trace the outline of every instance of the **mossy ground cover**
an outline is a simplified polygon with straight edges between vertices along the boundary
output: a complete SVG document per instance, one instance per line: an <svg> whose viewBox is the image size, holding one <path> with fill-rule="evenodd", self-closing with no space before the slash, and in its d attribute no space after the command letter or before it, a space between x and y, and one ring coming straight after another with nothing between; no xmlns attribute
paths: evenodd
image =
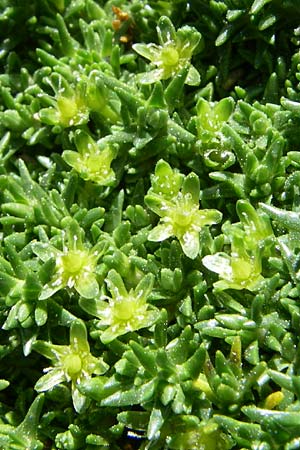
<svg viewBox="0 0 300 450"><path fill-rule="evenodd" d="M172 1L148 0L0 0L0 447L6 450L64 449L69 450L227 450L292 450L300 448L300 151L300 2L296 0L176 0Z"/></svg>

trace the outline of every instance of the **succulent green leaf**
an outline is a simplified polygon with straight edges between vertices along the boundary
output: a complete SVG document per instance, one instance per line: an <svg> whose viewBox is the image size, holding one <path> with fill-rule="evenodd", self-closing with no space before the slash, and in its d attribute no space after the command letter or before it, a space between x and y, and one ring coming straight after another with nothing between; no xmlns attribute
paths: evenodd
<svg viewBox="0 0 300 450"><path fill-rule="evenodd" d="M139 387L133 387L130 389L118 392L102 400L101 404L104 406L117 407L128 405L133 405L146 403L148 401L152 398L154 394L156 381L152 380Z"/></svg>

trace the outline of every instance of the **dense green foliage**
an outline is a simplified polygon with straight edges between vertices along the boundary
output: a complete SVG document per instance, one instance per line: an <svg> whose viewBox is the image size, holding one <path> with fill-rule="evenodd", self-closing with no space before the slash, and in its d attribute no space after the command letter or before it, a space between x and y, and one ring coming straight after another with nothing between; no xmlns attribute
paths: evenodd
<svg viewBox="0 0 300 450"><path fill-rule="evenodd" d="M0 449L11 450L65 449L70 450L200 450L291 450L300 448L300 148L300 0L0 0L0 435Z"/></svg>

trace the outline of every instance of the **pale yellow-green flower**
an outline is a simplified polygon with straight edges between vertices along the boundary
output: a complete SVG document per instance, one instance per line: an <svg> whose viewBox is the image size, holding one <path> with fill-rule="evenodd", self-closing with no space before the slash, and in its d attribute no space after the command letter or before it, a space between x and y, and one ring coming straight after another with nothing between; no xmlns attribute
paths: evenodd
<svg viewBox="0 0 300 450"><path fill-rule="evenodd" d="M148 236L148 240L160 242L174 235L178 239L185 254L192 259L196 258L199 253L200 248L199 237L199 233L204 226L215 224L219 222L222 216L218 210L199 209L199 202L195 203L191 193L184 193L180 192L173 201L166 201L162 200L155 203L153 196L148 195L146 199L146 204L161 217L159 224L151 230Z"/></svg>
<svg viewBox="0 0 300 450"><path fill-rule="evenodd" d="M81 130L77 130L74 139L78 152L70 150L65 150L62 155L65 161L78 172L81 178L85 180L91 181L101 186L110 186L115 180L115 174L111 166L111 162L116 156L118 151L116 146L108 143L103 144L95 142L88 133Z"/></svg>
<svg viewBox="0 0 300 450"><path fill-rule="evenodd" d="M102 358L96 357L91 354L89 344L87 338L87 333L86 328L83 322L78 320L72 323L70 329L70 345L57 345L44 341L36 341L33 347L36 351L52 361L53 365L45 370L46 374L41 377L36 383L35 388L38 392L44 392L63 382L71 383L72 399L75 410L80 413L88 406L89 400L78 390L78 385L94 374L100 375L107 371L108 365L104 362Z"/></svg>
<svg viewBox="0 0 300 450"><path fill-rule="evenodd" d="M114 269L109 271L106 281L111 296L104 299L80 299L80 305L86 312L99 318L99 327L106 326L101 335L101 341L106 344L110 342L116 338L129 332L152 326L159 317L159 311L147 303L147 299L151 292L153 287L154 278L152 274L145 275L134 289L127 290L121 277Z"/></svg>
<svg viewBox="0 0 300 450"><path fill-rule="evenodd" d="M238 243L236 240L232 246L231 256L225 253L217 253L213 255L208 255L204 257L202 261L205 267L214 272L219 274L220 280L214 283L214 287L219 290L232 289L240 290L243 289L247 289L251 291L255 291L259 289L264 279L261 273L261 259L259 249L258 249L250 255L245 248L241 240Z"/></svg>
<svg viewBox="0 0 300 450"><path fill-rule="evenodd" d="M99 292L99 288L96 273L97 262L105 250L107 244L103 240L91 248L87 248L82 241L82 231L76 222L71 220L67 230L67 241L63 246L62 250L57 248L49 242L38 242L32 243L32 250L43 262L47 262L52 258L55 262L54 271L49 282L43 288L39 298L41 300L47 299L63 288L75 289L81 296L89 298L95 297Z"/></svg>
<svg viewBox="0 0 300 450"><path fill-rule="evenodd" d="M156 165L155 174L152 178L152 186L145 197L145 203L154 213L161 217L159 223L149 232L148 239L151 241L159 242L167 239L173 236L179 240L183 251L189 258L195 259L199 253L200 247L199 234L204 226L215 224L221 221L222 215L218 210L212 209L199 209L200 184L198 177L194 172L185 177L172 170L168 163L160 159Z"/></svg>
<svg viewBox="0 0 300 450"><path fill-rule="evenodd" d="M63 88L58 91L52 106L41 109L37 116L42 122L51 125L58 125L65 128L81 125L88 122L89 118L89 108L86 101L84 89L80 86L73 88L69 86L68 88Z"/></svg>
<svg viewBox="0 0 300 450"><path fill-rule="evenodd" d="M152 44L146 44L138 43L133 45L133 49L139 54L152 62L156 69L150 71L142 74L139 79L142 84L151 84L159 80L168 79L175 76L182 69L188 67L189 69L185 83L191 85L198 85L200 82L200 76L195 67L191 65L191 58L194 51L200 42L201 36L199 32L194 28L187 26L180 28L177 32L169 18L163 15L158 22L157 31L160 45Z"/></svg>

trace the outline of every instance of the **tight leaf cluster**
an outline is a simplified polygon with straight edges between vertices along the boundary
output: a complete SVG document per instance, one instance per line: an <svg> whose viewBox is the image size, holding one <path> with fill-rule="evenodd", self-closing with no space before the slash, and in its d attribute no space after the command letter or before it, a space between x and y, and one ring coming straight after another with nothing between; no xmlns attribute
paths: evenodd
<svg viewBox="0 0 300 450"><path fill-rule="evenodd" d="M300 283L300 161L299 140L300 118L300 2L279 0L130 0L0 0L0 448L6 450L135 450L294 450L300 448Z"/></svg>

